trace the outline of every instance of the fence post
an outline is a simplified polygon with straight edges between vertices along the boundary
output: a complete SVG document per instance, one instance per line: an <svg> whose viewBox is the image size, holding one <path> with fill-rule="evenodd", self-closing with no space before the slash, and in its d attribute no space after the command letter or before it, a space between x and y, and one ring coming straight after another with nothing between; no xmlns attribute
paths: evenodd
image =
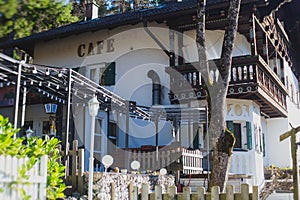
<svg viewBox="0 0 300 200"><path fill-rule="evenodd" d="M111 200L115 200L115 183L112 182L110 186L111 186L111 192L110 190L111 196Z"/></svg>
<svg viewBox="0 0 300 200"><path fill-rule="evenodd" d="M132 195L131 196L132 200L138 200L138 187L137 186L133 186Z"/></svg>
<svg viewBox="0 0 300 200"><path fill-rule="evenodd" d="M131 181L128 186L128 190L129 200L133 200L133 185L132 181Z"/></svg>
<svg viewBox="0 0 300 200"><path fill-rule="evenodd" d="M72 157L72 189L74 192L77 188L78 190L77 185L77 175L76 177L77 169L77 156L78 146L78 142L79 141L75 140L73 142L73 149L70 153Z"/></svg>
<svg viewBox="0 0 300 200"><path fill-rule="evenodd" d="M232 185L227 185L226 188L226 200L234 200L234 186Z"/></svg>
<svg viewBox="0 0 300 200"><path fill-rule="evenodd" d="M147 183L143 183L142 185L142 189L141 200L148 200L149 198L149 185Z"/></svg>
<svg viewBox="0 0 300 200"><path fill-rule="evenodd" d="M79 149L78 153L79 161L78 166L79 164L78 169L78 192L81 194L83 194L84 190L83 178L84 166L84 149Z"/></svg>
<svg viewBox="0 0 300 200"><path fill-rule="evenodd" d="M219 200L220 189L219 186L213 186L211 190L211 199L214 200Z"/></svg>
<svg viewBox="0 0 300 200"><path fill-rule="evenodd" d="M241 183L241 188L242 200L249 200L249 185L244 183L242 185Z"/></svg>
<svg viewBox="0 0 300 200"><path fill-rule="evenodd" d="M186 200L190 200L191 188L189 187L184 187L183 190L183 199Z"/></svg>
<svg viewBox="0 0 300 200"><path fill-rule="evenodd" d="M156 185L155 188L155 200L162 200L162 186L160 185Z"/></svg>
<svg viewBox="0 0 300 200"><path fill-rule="evenodd" d="M258 186L253 186L252 199L253 200L258 200L259 198L259 191Z"/></svg>
<svg viewBox="0 0 300 200"><path fill-rule="evenodd" d="M170 200L175 200L176 198L176 194L177 190L176 186L169 186L167 189L167 195L164 195L164 197L167 196L167 199Z"/></svg>
<svg viewBox="0 0 300 200"><path fill-rule="evenodd" d="M200 200L205 200L205 188L203 187L198 187L196 192L198 197L197 199Z"/></svg>

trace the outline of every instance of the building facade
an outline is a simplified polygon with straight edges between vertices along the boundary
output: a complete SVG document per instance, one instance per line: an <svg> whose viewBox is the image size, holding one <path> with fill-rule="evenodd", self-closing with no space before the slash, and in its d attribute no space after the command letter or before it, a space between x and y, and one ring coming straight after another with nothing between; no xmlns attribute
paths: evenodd
<svg viewBox="0 0 300 200"><path fill-rule="evenodd" d="M70 68L108 90L150 113L160 112L160 116L167 116L168 110L195 109L207 106L200 73L196 69L198 54L196 46L196 27L195 22L196 6L195 2L187 0L182 2L172 2L161 7L99 18L77 23L31 36L8 45L29 50L34 60L34 64L41 66L54 66L63 69ZM230 85L228 90L226 116L227 127L235 134L236 140L231 160L230 173L237 175L247 175L245 181L262 187L264 182L264 167L272 164L282 167L291 167L290 145L288 141L279 142L279 136L289 130L289 122L294 126L299 125L299 92L298 81L292 70L292 63L288 46L288 38L281 23L262 1L257 0L252 2L243 2L239 22L239 28L234 46ZM154 147L161 149L177 142L185 148L202 150L204 156L208 146L206 142L206 122L184 118L167 120L167 117L159 117L155 120L150 120L137 116L127 118L125 113L103 95L96 121L95 133L91 134L90 119L87 104L88 100L81 97L86 96L83 90L75 90L72 90L72 102L71 107L73 120L70 137L79 140L79 144L86 149L86 159L89 152L90 135L95 134L95 157L99 162L103 156L109 154L113 155L117 164L123 167L129 167L121 150L143 150ZM210 1L208 5L208 12L206 36L207 53L212 77L217 77L219 73L215 69L221 54L228 1L220 2ZM28 104L24 124L30 125L37 136L47 135L48 115L43 112L43 101ZM61 132L65 126L66 105L56 100L60 108L59 115ZM8 105L0 109L0 113L13 119L13 107ZM261 16L259 11L265 13L269 15ZM65 137L66 133L60 133L60 137ZM89 160L85 160L86 168Z"/></svg>

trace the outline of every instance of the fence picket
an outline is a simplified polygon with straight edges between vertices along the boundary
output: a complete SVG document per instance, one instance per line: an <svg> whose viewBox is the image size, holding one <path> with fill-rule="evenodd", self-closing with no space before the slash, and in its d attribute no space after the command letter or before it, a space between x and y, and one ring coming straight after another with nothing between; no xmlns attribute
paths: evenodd
<svg viewBox="0 0 300 200"><path fill-rule="evenodd" d="M249 200L249 185L244 183L242 185L241 183L241 188L242 200Z"/></svg>
<svg viewBox="0 0 300 200"><path fill-rule="evenodd" d="M226 200L234 200L234 186L230 185L227 185L226 188Z"/></svg>
<svg viewBox="0 0 300 200"><path fill-rule="evenodd" d="M142 189L141 200L148 200L149 198L149 185L145 183L142 184Z"/></svg>
<svg viewBox="0 0 300 200"><path fill-rule="evenodd" d="M205 188L203 187L198 187L196 192L198 196L197 200L205 200Z"/></svg>
<svg viewBox="0 0 300 200"><path fill-rule="evenodd" d="M258 186L253 186L252 189L253 187L252 191L253 189L252 194L252 200L258 200L259 198L259 191Z"/></svg>
<svg viewBox="0 0 300 200"><path fill-rule="evenodd" d="M132 195L132 199L130 200L138 200L138 187L137 186L133 186Z"/></svg>
<svg viewBox="0 0 300 200"><path fill-rule="evenodd" d="M183 196L184 200L190 200L191 188L189 187L184 187L183 190Z"/></svg>
<svg viewBox="0 0 300 200"><path fill-rule="evenodd" d="M13 200L20 199L24 198L21 193L20 189L23 189L31 198L29 199L35 199L42 200L46 199L46 192L47 170L47 160L48 162L47 156L43 156L40 162L35 163L31 170L27 171L25 175L28 175L29 179L23 180L24 182L17 184L13 184L12 187L8 187L9 184L14 181L17 181L19 174L18 169L25 165L28 160L30 159L26 158L22 158L18 159L17 157L5 156L0 156L0 185L4 192L0 194L1 199L9 200ZM39 196L39 194L43 194L43 196ZM39 166L41 162L41 168ZM40 186L43 185L43 187Z"/></svg>
<svg viewBox="0 0 300 200"><path fill-rule="evenodd" d="M155 200L162 200L162 186L160 185L156 185L155 188Z"/></svg>
<svg viewBox="0 0 300 200"><path fill-rule="evenodd" d="M215 200L219 200L220 188L217 186L213 186L211 189L211 199Z"/></svg>

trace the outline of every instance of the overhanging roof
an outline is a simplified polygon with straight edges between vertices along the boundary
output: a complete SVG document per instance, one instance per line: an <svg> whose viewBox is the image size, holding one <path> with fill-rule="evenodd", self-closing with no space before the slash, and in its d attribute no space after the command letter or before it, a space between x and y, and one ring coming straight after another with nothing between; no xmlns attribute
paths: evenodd
<svg viewBox="0 0 300 200"><path fill-rule="evenodd" d="M172 20L177 19L173 16L181 16L187 14L191 14L196 12L197 4L197 0L184 0L181 2L174 2L166 3L165 5L153 8L140 10L107 16L88 21L83 21L74 23L47 31L42 32L23 38L17 40L2 42L0 45L0 49L4 49L12 47L18 47L22 49L32 51L33 45L40 41L50 40L61 37L64 37L75 34L79 34L85 32L95 31L103 29L111 29L119 26L138 23L146 21L150 21L167 19L172 17ZM229 0L208 0L207 3L208 10L217 7L224 6L228 5ZM252 4L256 3L265 5L269 1L261 0L242 0L243 4L251 3Z"/></svg>

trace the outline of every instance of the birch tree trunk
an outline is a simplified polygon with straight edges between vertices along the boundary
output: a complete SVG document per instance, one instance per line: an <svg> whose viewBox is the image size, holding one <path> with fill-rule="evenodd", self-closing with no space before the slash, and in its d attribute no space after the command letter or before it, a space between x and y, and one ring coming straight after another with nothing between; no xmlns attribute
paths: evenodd
<svg viewBox="0 0 300 200"><path fill-rule="evenodd" d="M224 190L228 175L229 161L235 141L234 135L226 129L225 121L226 97L228 88L232 58L232 53L237 30L239 12L240 8L241 0L230 0L227 19L227 26L225 27L225 31L220 62L218 65L212 66L208 66L207 53L205 43L205 22L206 0L198 0L197 14L198 20L197 25L197 39L196 37L199 60L199 67L198 69L201 73L206 86L207 98L210 114L210 118L208 134L210 145L213 146L213 153L211 174L211 178L209 184L209 189L213 186L219 186L222 192Z"/></svg>

